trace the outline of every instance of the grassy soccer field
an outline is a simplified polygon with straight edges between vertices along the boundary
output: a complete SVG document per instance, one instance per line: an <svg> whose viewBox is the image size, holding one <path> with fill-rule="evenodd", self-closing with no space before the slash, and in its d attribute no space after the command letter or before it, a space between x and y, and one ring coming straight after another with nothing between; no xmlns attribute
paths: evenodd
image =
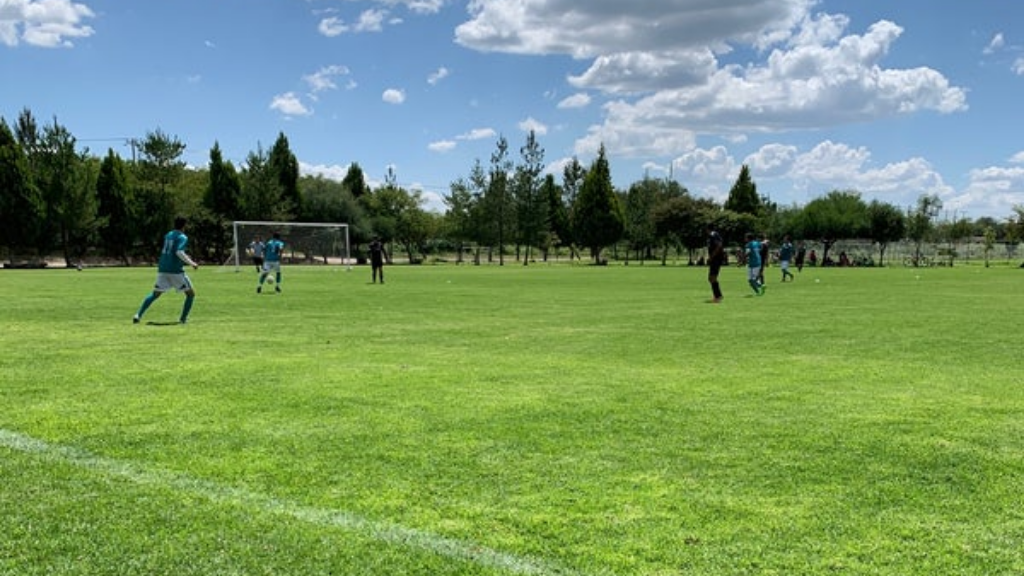
<svg viewBox="0 0 1024 576"><path fill-rule="evenodd" d="M946 269L805 269L793 283L780 284L773 268L766 296L751 297L740 268L723 271L724 304L710 305L705 269L655 266L465 266L387 267L387 285L370 285L370 270L285 267L282 294L255 294L255 273L203 268L191 274L199 292L189 326L175 325L183 298L166 294L137 326L130 320L156 274L152 268L25 271L0 270L0 574L142 575L159 574L415 574L736 575L740 574L1005 575L1024 573L1024 382L1020 346L1024 269L969 267Z"/></svg>

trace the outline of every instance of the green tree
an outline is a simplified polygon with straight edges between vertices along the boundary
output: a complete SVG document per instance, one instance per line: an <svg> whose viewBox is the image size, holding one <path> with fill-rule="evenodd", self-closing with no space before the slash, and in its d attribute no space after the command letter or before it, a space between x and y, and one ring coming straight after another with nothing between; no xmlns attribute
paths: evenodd
<svg viewBox="0 0 1024 576"><path fill-rule="evenodd" d="M1018 205L1013 208L1015 214L1008 218L1007 224L1005 228L1006 234L1006 238L1005 245L1008 259L1013 258L1019 243L1024 236L1024 205ZM1024 267L1024 263L1022 263L1021 267Z"/></svg>
<svg viewBox="0 0 1024 576"><path fill-rule="evenodd" d="M42 198L32 181L28 160L5 119L0 118L0 245L6 247L8 252L8 262L13 264L22 251L29 247L34 246L45 208Z"/></svg>
<svg viewBox="0 0 1024 576"><path fill-rule="evenodd" d="M905 237L906 231L906 221L903 213L897 206L874 200L867 207L869 226L868 235L879 248L879 266L884 266L885 252L890 243L898 241Z"/></svg>
<svg viewBox="0 0 1024 576"><path fill-rule="evenodd" d="M525 144L520 150L522 162L516 167L515 181L517 216L516 220L520 238L524 247L523 266L528 265L531 258L531 250L538 244L539 236L547 227L547 204L541 196L541 173L543 169L544 149L540 147L534 131L530 130Z"/></svg>
<svg viewBox="0 0 1024 576"><path fill-rule="evenodd" d="M477 200L469 182L462 177L451 183L449 187L449 194L445 196L443 201L446 206L445 217L445 228L457 251L456 263L462 263L465 244L473 239L473 215L474 205Z"/></svg>
<svg viewBox="0 0 1024 576"><path fill-rule="evenodd" d="M601 254L602 250L621 239L624 231L624 218L621 206L613 185L604 146L602 145L596 158L587 173L576 200L573 215L573 228L582 247L589 248L591 256L595 263L602 263Z"/></svg>
<svg viewBox="0 0 1024 576"><path fill-rule="evenodd" d="M278 136L270 151L268 159L268 168L277 180L280 190L278 213L290 215L281 219L290 220L302 212L302 199L298 183L299 179L299 165L296 157L290 149L288 140L282 132Z"/></svg>
<svg viewBox="0 0 1024 576"><path fill-rule="evenodd" d="M756 183L752 180L748 165L743 165L737 178L729 193L728 197L724 205L724 208L740 214L749 214L755 216L761 215L762 204L761 199L758 195Z"/></svg>
<svg viewBox="0 0 1024 576"><path fill-rule="evenodd" d="M660 181L645 177L644 179L631 185L626 194L624 205L624 234L628 244L626 259L628 263L630 252L634 251L642 264L646 259L651 257L651 253L657 241L658 236L653 216L655 208L659 205L661 192Z"/></svg>
<svg viewBox="0 0 1024 576"><path fill-rule="evenodd" d="M984 260L986 269L990 266L990 256L996 243L996 231L994 226L987 226L984 230Z"/></svg>
<svg viewBox="0 0 1024 576"><path fill-rule="evenodd" d="M504 245L506 241L506 232L514 227L514 212L510 209L509 174L512 168L512 163L509 158L507 141L502 135L497 142L496 149L491 158L488 187L485 196L485 204L488 217L493 219L498 253L499 265L503 265Z"/></svg>
<svg viewBox="0 0 1024 576"><path fill-rule="evenodd" d="M37 127L27 110L19 120L19 134L30 144L32 152L29 158L29 165L33 167L33 181L42 198L44 214L38 230L35 249L43 257L52 253L55 247L59 247L68 267L81 259L96 228L96 206L92 165L87 154L77 152L75 137L54 118L53 122L43 127L41 133L30 133Z"/></svg>
<svg viewBox="0 0 1024 576"><path fill-rule="evenodd" d="M223 159L219 143L216 142L210 152L210 159L208 167L208 182L203 197L203 204L210 214L212 230L208 239L217 261L223 262L232 244L231 223L242 218L241 181L232 163Z"/></svg>
<svg viewBox="0 0 1024 576"><path fill-rule="evenodd" d="M868 237L869 228L867 206L857 192L837 190L811 201L805 207L801 216L801 229L807 237L819 238L823 245L822 262L828 262L830 250L837 240Z"/></svg>
<svg viewBox="0 0 1024 576"><path fill-rule="evenodd" d="M923 263L922 245L930 238L934 230L934 221L942 207L942 203L937 195L922 195L918 199L915 209L908 214L907 221L907 237L914 243L914 254L912 260L915 267Z"/></svg>
<svg viewBox="0 0 1024 576"><path fill-rule="evenodd" d="M185 164L181 157L187 147L176 137L167 135L159 128L146 134L140 144L140 158L133 166L137 175L133 182L138 186L134 196L137 203L136 222L144 253L149 257L157 253L164 234L173 221L177 208L174 196L174 188L181 180L185 170Z"/></svg>
<svg viewBox="0 0 1024 576"><path fill-rule="evenodd" d="M370 187L366 184L364 172L358 163L354 162L350 164L341 184L349 190L350 194L357 200L366 194L370 192Z"/></svg>
<svg viewBox="0 0 1024 576"><path fill-rule="evenodd" d="M208 168L209 182L204 194L203 203L210 211L227 222L241 219L242 215L241 181L233 163L224 160L219 145L216 141L210 152L210 158Z"/></svg>
<svg viewBox="0 0 1024 576"><path fill-rule="evenodd" d="M289 221L293 219L293 215L290 211L291 206L281 202L282 194L280 180L275 172L271 169L268 154L259 146L248 154L241 174L242 188L241 198L245 220L270 221Z"/></svg>
<svg viewBox="0 0 1024 576"><path fill-rule="evenodd" d="M952 267L958 254L958 245L964 239L970 237L973 226L971 222L966 218L962 217L958 219L954 214L953 220L940 224L937 228L938 236L946 241L946 246L943 251L947 261L947 265Z"/></svg>
<svg viewBox="0 0 1024 576"><path fill-rule="evenodd" d="M575 156L564 166L562 184L563 204L567 212L567 220L569 224L562 239L563 243L570 247L570 258L580 259L577 249L579 245L576 230L572 227L575 220L574 212L576 208L578 195L586 176L586 170Z"/></svg>
<svg viewBox="0 0 1024 576"><path fill-rule="evenodd" d="M127 168L122 160L112 149L108 149L108 153L101 163L96 185L96 191L98 202L98 216L100 220L99 236L106 253L117 258L125 265L129 265L131 248L137 237L135 224L135 203L132 188L129 184Z"/></svg>
<svg viewBox="0 0 1024 576"><path fill-rule="evenodd" d="M563 202L563 192L560 186L556 183L554 175L547 174L542 185L542 196L547 205L548 221L547 241L545 242L543 260L548 261L548 248L569 245L568 240L571 236L568 212Z"/></svg>

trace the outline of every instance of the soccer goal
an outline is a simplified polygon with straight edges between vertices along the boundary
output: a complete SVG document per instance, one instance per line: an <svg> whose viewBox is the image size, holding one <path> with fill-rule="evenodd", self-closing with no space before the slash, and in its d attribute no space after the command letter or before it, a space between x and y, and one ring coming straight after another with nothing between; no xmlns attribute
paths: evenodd
<svg viewBox="0 0 1024 576"><path fill-rule="evenodd" d="M233 256L236 273L244 265L248 265L251 257L250 244L258 239L265 244L275 232L279 234L285 243L285 250L281 260L289 264L341 265L351 268L349 229L346 223L318 223L262 221L233 221Z"/></svg>

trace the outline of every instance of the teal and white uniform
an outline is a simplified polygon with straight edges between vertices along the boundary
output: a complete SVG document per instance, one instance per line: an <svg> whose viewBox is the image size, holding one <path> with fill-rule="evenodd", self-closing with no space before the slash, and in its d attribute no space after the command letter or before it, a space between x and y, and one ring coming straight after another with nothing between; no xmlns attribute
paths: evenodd
<svg viewBox="0 0 1024 576"><path fill-rule="evenodd" d="M756 240L750 240L745 246L745 251L747 260L748 278L748 282L756 294L763 294L764 290L763 285L759 280L762 272L761 266L762 264L761 251L762 243Z"/></svg>
<svg viewBox="0 0 1024 576"><path fill-rule="evenodd" d="M264 251L264 263L263 270L264 274L272 272L280 273L280 261L285 245L282 240L275 238L267 241Z"/></svg>
<svg viewBox="0 0 1024 576"><path fill-rule="evenodd" d="M179 254L184 254L188 243L188 236L179 230L172 230L165 235L158 263L158 271L157 280L153 290L157 292L165 292L173 289L179 292L183 292L193 287L184 269L186 262Z"/></svg>

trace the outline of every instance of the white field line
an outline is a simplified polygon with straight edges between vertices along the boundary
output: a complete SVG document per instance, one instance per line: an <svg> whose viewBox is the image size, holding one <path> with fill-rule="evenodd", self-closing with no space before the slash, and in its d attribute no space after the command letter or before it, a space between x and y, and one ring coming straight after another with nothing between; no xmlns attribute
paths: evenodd
<svg viewBox="0 0 1024 576"><path fill-rule="evenodd" d="M580 573L542 560L506 553L475 544L393 524L378 522L348 512L312 507L164 470L146 468L127 462L95 455L81 449L53 444L22 434L0 428L0 447L39 456L54 462L69 464L105 475L123 478L136 484L169 488L203 498L215 503L246 507L264 513L285 515L313 525L341 529L368 536L393 545L427 551L438 555L516 574L585 576Z"/></svg>

